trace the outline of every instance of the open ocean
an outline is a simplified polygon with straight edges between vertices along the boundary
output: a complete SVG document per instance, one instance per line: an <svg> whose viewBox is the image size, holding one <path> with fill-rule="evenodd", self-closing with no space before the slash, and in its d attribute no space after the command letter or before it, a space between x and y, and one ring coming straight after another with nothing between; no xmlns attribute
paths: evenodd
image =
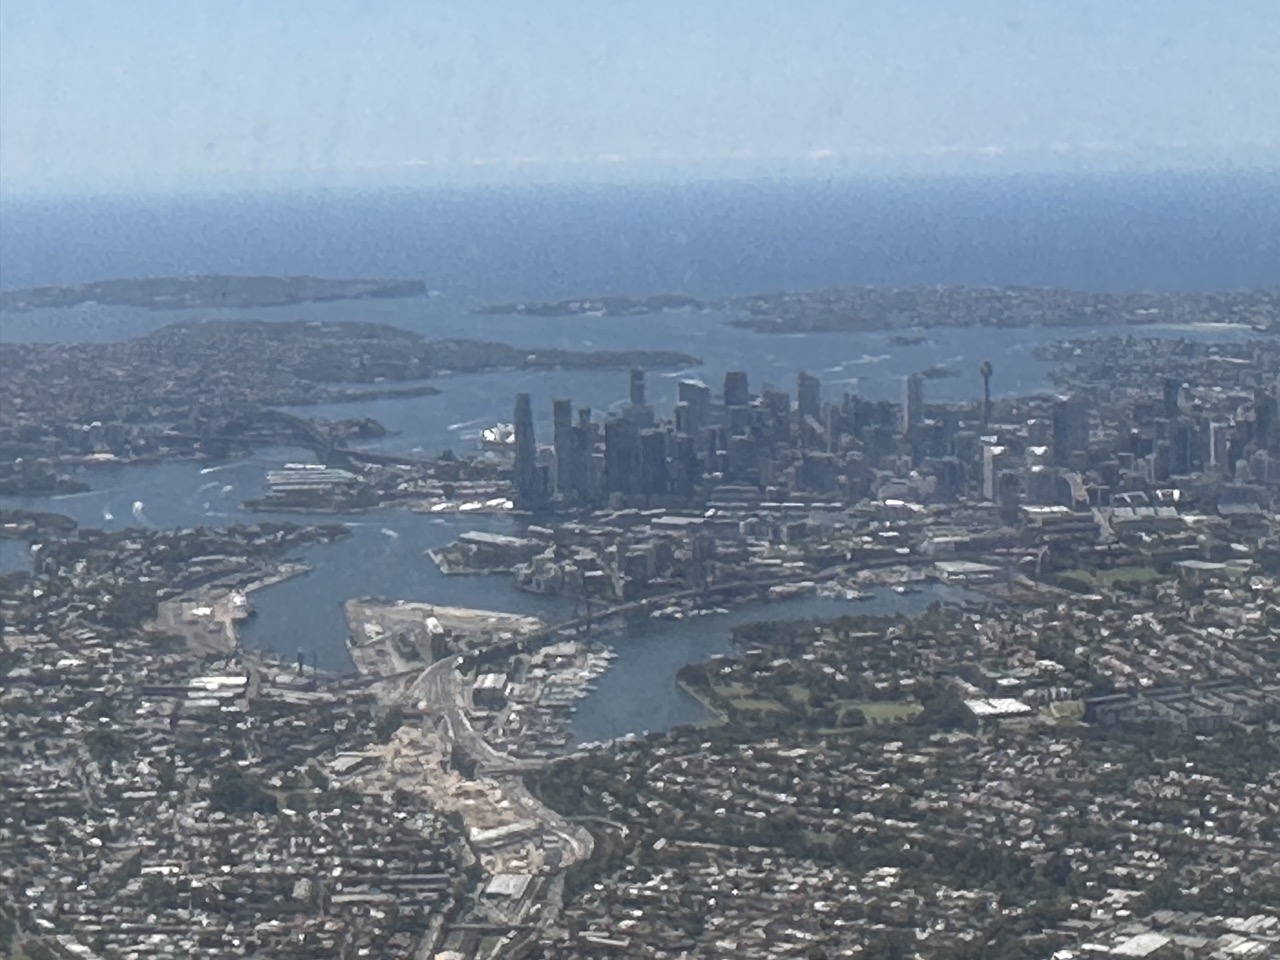
<svg viewBox="0 0 1280 960"><path fill-rule="evenodd" d="M841 181L698 182L678 185L421 189L175 197L154 196L8 200L0 204L0 285L7 288L128 276L223 272L420 278L456 302L670 292L709 297L771 290L853 285L1015 284L1113 291L1235 289L1280 283L1280 172L1258 173Z"/></svg>

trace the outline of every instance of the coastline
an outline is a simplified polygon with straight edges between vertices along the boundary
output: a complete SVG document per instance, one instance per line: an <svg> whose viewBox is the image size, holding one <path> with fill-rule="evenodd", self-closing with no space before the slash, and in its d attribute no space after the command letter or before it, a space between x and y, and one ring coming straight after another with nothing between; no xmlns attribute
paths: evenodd
<svg viewBox="0 0 1280 960"><path fill-rule="evenodd" d="M707 696L694 688L685 681L677 676L674 685L700 704L709 715L692 726L722 726L728 722L728 715L724 710L714 705Z"/></svg>
<svg viewBox="0 0 1280 960"><path fill-rule="evenodd" d="M265 571L247 582L223 583L203 586L181 596L162 601L158 604L156 617L143 627L150 632L161 632L180 637L186 641L189 651L197 656L242 654L257 658L261 651L245 650L237 624L252 615L251 595L259 590L309 572L311 567L298 561L281 561L273 570Z"/></svg>

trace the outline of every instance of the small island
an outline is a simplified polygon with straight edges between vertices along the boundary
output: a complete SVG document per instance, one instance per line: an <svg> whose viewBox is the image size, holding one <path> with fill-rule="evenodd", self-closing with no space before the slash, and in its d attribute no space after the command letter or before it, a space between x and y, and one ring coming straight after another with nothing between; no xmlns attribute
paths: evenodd
<svg viewBox="0 0 1280 960"><path fill-rule="evenodd" d="M113 279L65 286L52 286L0 291L0 311L17 312L41 309L67 308L90 304L112 307L137 307L153 310L178 310L200 308L259 308L289 306L308 302L419 297L426 293L426 285L420 280L373 279L329 279L304 276L283 276L197 275L174 277Z"/></svg>
<svg viewBox="0 0 1280 960"><path fill-rule="evenodd" d="M579 316L636 316L672 310L706 310L712 305L692 297L670 294L661 294L639 298L615 296L607 297L583 298L542 303L511 303L485 306L475 309L473 313L488 315L512 315L547 318Z"/></svg>

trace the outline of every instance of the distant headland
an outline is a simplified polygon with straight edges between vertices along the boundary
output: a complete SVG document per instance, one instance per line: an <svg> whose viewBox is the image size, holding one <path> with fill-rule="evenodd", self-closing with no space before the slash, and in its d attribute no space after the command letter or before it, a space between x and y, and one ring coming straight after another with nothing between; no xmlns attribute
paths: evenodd
<svg viewBox="0 0 1280 960"><path fill-rule="evenodd" d="M765 333L817 333L915 330L942 326L1063 327L1214 323L1246 326L1269 331L1280 325L1280 289L1203 293L1103 293L1023 287L950 287L901 289L859 287L803 292L778 292L710 301L672 294L637 297L589 297L543 303L511 303L479 307L473 313L546 318L596 316L623 318L672 310L715 310L727 314L730 325ZM923 334L894 336L894 346L918 345L928 338Z"/></svg>
<svg viewBox="0 0 1280 960"><path fill-rule="evenodd" d="M698 357L672 350L577 351L555 348L532 348L468 339L428 340L409 330L367 322L209 320L175 323L138 338L116 342L0 343L0 495L38 495L78 492L84 485L60 474L71 463L234 457L257 446L283 445L309 448L319 454L352 440L385 435L385 427L369 418L320 423L274 408L428 396L441 391L427 380L442 375L504 370L665 368L681 369L700 364Z"/></svg>
<svg viewBox="0 0 1280 960"><path fill-rule="evenodd" d="M474 313L492 315L516 315L536 317L603 316L633 316L672 310L699 310L709 308L711 304L686 295L661 294L639 298L618 296L575 299L540 303L510 303L484 306L474 309Z"/></svg>
<svg viewBox="0 0 1280 960"><path fill-rule="evenodd" d="M418 297L426 293L426 285L420 280L368 279L328 279L305 276L263 276L198 275L173 277L115 279L65 286L52 286L0 291L0 311L16 312L40 309L73 307L91 303L106 306L138 307L153 310L178 310L198 308L254 308L288 306L307 302Z"/></svg>

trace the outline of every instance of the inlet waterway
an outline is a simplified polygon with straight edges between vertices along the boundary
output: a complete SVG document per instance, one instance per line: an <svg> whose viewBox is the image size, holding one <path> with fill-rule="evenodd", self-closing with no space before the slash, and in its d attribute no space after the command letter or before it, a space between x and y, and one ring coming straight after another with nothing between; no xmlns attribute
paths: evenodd
<svg viewBox="0 0 1280 960"><path fill-rule="evenodd" d="M639 618L625 623L614 646L619 656L595 687L578 705L569 733L572 740L579 743L624 736L630 733L698 722L706 718L705 707L673 682L679 668L733 652L731 636L735 627L755 622L859 616L912 615L921 612L934 602L955 602L964 598L964 591L946 584L926 583L915 592L900 594L886 587L873 590L867 599L854 602L814 595L736 608L722 614L693 617L680 621Z"/></svg>

